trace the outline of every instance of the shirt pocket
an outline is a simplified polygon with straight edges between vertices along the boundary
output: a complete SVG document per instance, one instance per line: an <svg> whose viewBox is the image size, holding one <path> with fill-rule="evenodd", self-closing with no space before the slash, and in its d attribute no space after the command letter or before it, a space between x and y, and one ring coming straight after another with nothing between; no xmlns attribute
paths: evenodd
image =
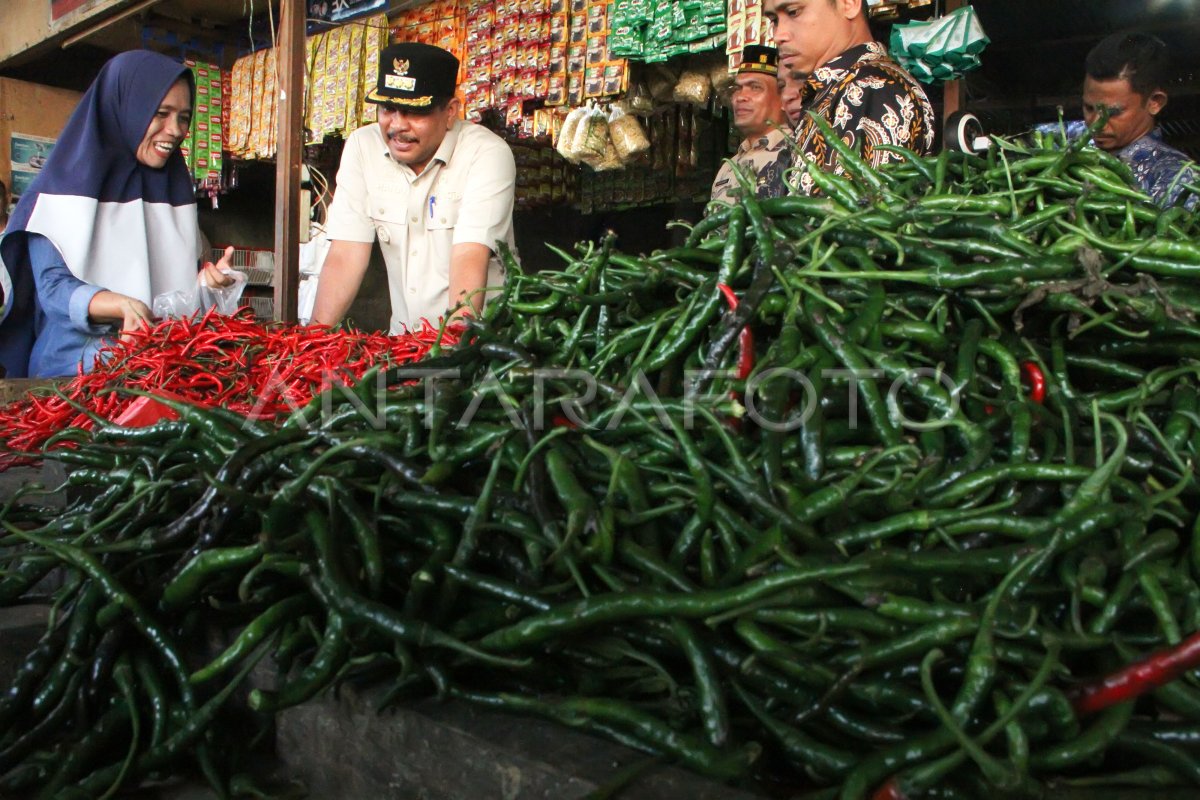
<svg viewBox="0 0 1200 800"><path fill-rule="evenodd" d="M436 193L430 197L427 211L429 215L426 226L427 230L434 231L442 231L452 229L457 225L462 198L460 193Z"/></svg>
<svg viewBox="0 0 1200 800"><path fill-rule="evenodd" d="M382 244L388 244L393 237L390 226L406 226L409 206L407 193L402 186L380 183L369 186L366 212L375 225L377 237Z"/></svg>

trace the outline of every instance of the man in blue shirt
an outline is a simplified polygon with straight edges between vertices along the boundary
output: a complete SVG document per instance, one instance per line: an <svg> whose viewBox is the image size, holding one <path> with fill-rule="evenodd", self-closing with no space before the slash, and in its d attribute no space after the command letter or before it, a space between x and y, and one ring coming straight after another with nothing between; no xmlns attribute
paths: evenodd
<svg viewBox="0 0 1200 800"><path fill-rule="evenodd" d="M1156 37L1142 33L1120 33L1105 38L1087 55L1083 93L1084 122L1073 122L1067 125L1067 136L1072 140L1082 135L1107 109L1108 121L1092 138L1096 146L1113 154L1129 165L1141 187L1159 205L1165 208L1181 203L1194 211L1200 198L1196 190L1186 189L1200 185L1200 171L1189 157L1164 142L1156 119L1167 103L1166 85L1169 72L1169 59L1166 45ZM1043 130L1055 130L1059 126L1038 126Z"/></svg>

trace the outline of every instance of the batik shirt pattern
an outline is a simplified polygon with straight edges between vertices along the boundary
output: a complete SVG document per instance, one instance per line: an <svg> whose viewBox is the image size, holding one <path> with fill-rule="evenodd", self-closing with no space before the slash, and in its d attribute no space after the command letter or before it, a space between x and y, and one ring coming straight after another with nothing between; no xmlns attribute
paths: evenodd
<svg viewBox="0 0 1200 800"><path fill-rule="evenodd" d="M1200 208L1200 168L1185 154L1167 144L1163 139L1161 129L1156 128L1149 133L1112 154L1130 167L1139 186L1163 209L1182 203L1189 210ZM1088 126L1082 121L1075 120L1067 123L1065 127L1067 138L1073 141L1086 134ZM1052 134L1061 132L1058 124L1037 125L1037 130ZM1186 186L1198 187L1195 191L1187 191Z"/></svg>
<svg viewBox="0 0 1200 800"><path fill-rule="evenodd" d="M785 132L773 127L767 134L751 140L744 140L730 161L738 166L755 184L755 195L759 198L778 197L787 193L783 175L791 163L791 151ZM730 162L725 162L719 170L713 184L711 196L713 201L736 205L743 192L735 175Z"/></svg>
<svg viewBox="0 0 1200 800"><path fill-rule="evenodd" d="M900 146L927 156L932 150L936 133L934 111L924 91L914 78L888 56L884 46L877 42L870 42L851 48L814 71L806 82L804 114L799 121L795 134L799 155L827 171L844 174L840 159L809 115L811 111L824 119L851 149L858 151L868 163L877 166L903 157L878 148L882 145ZM814 194L817 190L806 171L795 169L791 181L799 194Z"/></svg>

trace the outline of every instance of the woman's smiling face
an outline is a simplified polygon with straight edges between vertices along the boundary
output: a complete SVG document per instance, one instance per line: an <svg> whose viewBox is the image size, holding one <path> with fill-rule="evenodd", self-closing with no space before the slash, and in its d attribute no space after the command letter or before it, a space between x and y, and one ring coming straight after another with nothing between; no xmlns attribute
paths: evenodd
<svg viewBox="0 0 1200 800"><path fill-rule="evenodd" d="M192 101L190 87L187 81L182 78L175 82L160 103L136 152L137 161L147 166L160 169L165 166L169 157L180 145L188 135L192 118Z"/></svg>

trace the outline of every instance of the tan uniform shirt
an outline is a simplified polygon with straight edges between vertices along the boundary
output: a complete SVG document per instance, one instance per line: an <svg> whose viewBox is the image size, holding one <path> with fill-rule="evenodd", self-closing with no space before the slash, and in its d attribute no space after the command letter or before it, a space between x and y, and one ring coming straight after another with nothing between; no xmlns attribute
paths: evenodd
<svg viewBox="0 0 1200 800"><path fill-rule="evenodd" d="M451 249L458 243L480 243L493 249L487 280L488 287L501 287L505 278L503 265L495 253L500 240L515 250L512 221L516 170L512 152L504 141L483 127L458 120L420 176L392 158L378 123L355 130L346 141L337 177L337 189L326 224L329 239L359 242L379 241L387 268L392 314L390 324L391 334L418 327L423 317L434 324L447 313Z"/></svg>
<svg viewBox="0 0 1200 800"><path fill-rule="evenodd" d="M745 172L756 187L755 195L759 198L781 196L786 193L783 174L791 164L791 151L785 134L779 128L772 128L765 135L749 140L743 140L737 152L730 160ZM730 163L726 162L721 167L714 181L710 200L735 205L743 192Z"/></svg>

